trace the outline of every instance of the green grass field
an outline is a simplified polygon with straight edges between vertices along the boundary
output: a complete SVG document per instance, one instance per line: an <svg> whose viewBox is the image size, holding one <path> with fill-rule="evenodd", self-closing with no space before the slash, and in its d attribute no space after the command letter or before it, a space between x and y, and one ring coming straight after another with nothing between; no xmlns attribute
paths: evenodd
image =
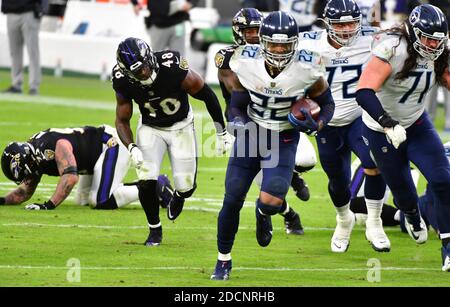
<svg viewBox="0 0 450 307"><path fill-rule="evenodd" d="M330 240L335 224L335 214L326 189L327 179L319 165L304 176L309 184L312 196L310 202L302 203L290 191L287 198L290 204L301 213L302 223L306 227L304 236L287 236L283 229L283 220L279 215L273 218L274 236L271 244L265 248L258 247L255 236L254 202L257 196L257 189L253 186L241 213L240 228L233 250L233 269L230 281L218 282L208 280L216 261L216 223L224 191L224 178L227 158L199 158L198 187L194 195L186 204L182 215L174 222L168 221L165 210L160 213L164 231L163 245L149 248L142 245L148 233L145 216L139 204L134 204L116 211L98 211L75 205L71 196L56 210L47 212L25 211L23 206L4 206L0 208L0 286L235 286L450 286L450 274L441 272L440 242L432 231L428 243L419 246L397 228L386 228L393 247L390 253L375 253L365 239L363 227L355 226L349 251L344 254L333 254L330 250ZM87 78L55 78L45 75L40 97L0 94L0 148L13 140L25 140L34 133L50 127L70 127L106 124L114 126L114 95L110 84ZM45 201L52 193L58 178L44 177L31 201ZM369 269L368 260L375 257L381 264L380 282L370 283L367 279ZM71 276L69 259L76 259L81 265L80 282L71 282L66 278ZM0 174L0 196L5 194L15 186ZM0 70L0 90L9 86L9 73ZM205 110L201 103L194 101L193 106L197 113L204 114ZM442 130L443 117L441 108L436 126ZM170 165L165 161L162 173L170 173ZM423 191L426 182L421 178L418 191ZM131 169L126 178L130 181L136 178ZM132 119L135 128L137 113Z"/></svg>

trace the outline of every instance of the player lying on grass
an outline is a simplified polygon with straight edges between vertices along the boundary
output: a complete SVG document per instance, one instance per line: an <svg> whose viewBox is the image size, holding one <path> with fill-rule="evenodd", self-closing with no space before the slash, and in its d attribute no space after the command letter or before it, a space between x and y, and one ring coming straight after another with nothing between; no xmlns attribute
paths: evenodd
<svg viewBox="0 0 450 307"><path fill-rule="evenodd" d="M20 204L30 199L34 193L43 175L60 176L55 192L49 199L42 203L32 203L25 206L27 210L49 210L54 209L64 201L78 182L78 187L75 200L80 205L88 204L97 209L116 209L138 199L138 190L135 185L123 186L122 181L128 170L129 164L129 154L127 149L120 141L114 128L105 125L98 127L85 126L80 128L50 129L34 134L28 142L13 142L7 145L1 157L1 165L3 172L7 178L17 183L19 187L9 193L4 197L0 197L0 204Z"/></svg>

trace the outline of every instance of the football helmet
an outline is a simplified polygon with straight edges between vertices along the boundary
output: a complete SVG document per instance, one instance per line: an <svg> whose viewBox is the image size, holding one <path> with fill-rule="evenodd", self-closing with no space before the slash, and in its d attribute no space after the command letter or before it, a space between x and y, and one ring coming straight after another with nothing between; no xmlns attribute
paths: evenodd
<svg viewBox="0 0 450 307"><path fill-rule="evenodd" d="M259 35L262 53L267 63L272 66L281 69L290 63L296 50L298 42L298 27L294 18L290 14L280 11L275 11L266 16L263 20L260 28Z"/></svg>
<svg viewBox="0 0 450 307"><path fill-rule="evenodd" d="M232 18L232 30L235 43L239 45L244 45L247 43L258 43L256 40L255 42L251 41L247 42L244 32L245 29L251 28L255 28L259 30L263 16L260 11L254 8L243 8Z"/></svg>
<svg viewBox="0 0 450 307"><path fill-rule="evenodd" d="M425 4L416 7L411 13L407 22L407 27L411 41L413 42L414 49L425 59L433 61L437 59L447 47L448 33L448 23L446 17L438 7L429 4Z"/></svg>
<svg viewBox="0 0 450 307"><path fill-rule="evenodd" d="M329 38L341 46L348 46L358 37L361 31L361 12L354 0L330 0L325 7L322 19L326 25ZM349 25L346 27L342 25Z"/></svg>
<svg viewBox="0 0 450 307"><path fill-rule="evenodd" d="M2 170L5 176L9 179L13 181L17 184L20 184L26 177L31 175L36 172L37 168L36 160L33 146L29 143L10 142L6 147L3 152L1 159L1 164Z"/></svg>
<svg viewBox="0 0 450 307"><path fill-rule="evenodd" d="M156 57L148 44L144 41L137 38L129 37L120 43L117 50L117 63L126 76L131 80L140 82L143 85L151 85L156 79L159 69Z"/></svg>

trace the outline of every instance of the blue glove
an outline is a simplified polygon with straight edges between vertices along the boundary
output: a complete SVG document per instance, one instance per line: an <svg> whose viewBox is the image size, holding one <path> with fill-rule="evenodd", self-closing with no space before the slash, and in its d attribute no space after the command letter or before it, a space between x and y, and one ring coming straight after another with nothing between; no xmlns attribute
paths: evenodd
<svg viewBox="0 0 450 307"><path fill-rule="evenodd" d="M312 117L306 109L302 108L300 111L305 117L307 119L303 120L299 120L291 113L288 114L288 120L296 129L309 135L312 135L316 133L318 129L318 125L317 123Z"/></svg>

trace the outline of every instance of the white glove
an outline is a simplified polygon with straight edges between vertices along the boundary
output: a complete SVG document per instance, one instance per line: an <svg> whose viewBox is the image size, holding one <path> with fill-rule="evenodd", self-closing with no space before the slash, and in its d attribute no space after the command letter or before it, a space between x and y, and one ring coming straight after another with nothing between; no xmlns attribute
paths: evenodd
<svg viewBox="0 0 450 307"><path fill-rule="evenodd" d="M407 136L406 135L406 131L401 125L397 124L392 128L384 128L384 130L388 138L394 147L395 147L397 150L401 143L402 143L406 140Z"/></svg>
<svg viewBox="0 0 450 307"><path fill-rule="evenodd" d="M140 169L144 161L142 152L135 143L131 143L128 145L128 149L131 156L133 166L137 169Z"/></svg>
<svg viewBox="0 0 450 307"><path fill-rule="evenodd" d="M28 204L30 205L26 205L25 208L27 210L39 210L41 209L39 205L35 204Z"/></svg>
<svg viewBox="0 0 450 307"><path fill-rule="evenodd" d="M222 132L216 134L216 152L218 156L221 156L231 149L233 145L234 139L234 137L230 134L229 134L227 130L223 130Z"/></svg>

